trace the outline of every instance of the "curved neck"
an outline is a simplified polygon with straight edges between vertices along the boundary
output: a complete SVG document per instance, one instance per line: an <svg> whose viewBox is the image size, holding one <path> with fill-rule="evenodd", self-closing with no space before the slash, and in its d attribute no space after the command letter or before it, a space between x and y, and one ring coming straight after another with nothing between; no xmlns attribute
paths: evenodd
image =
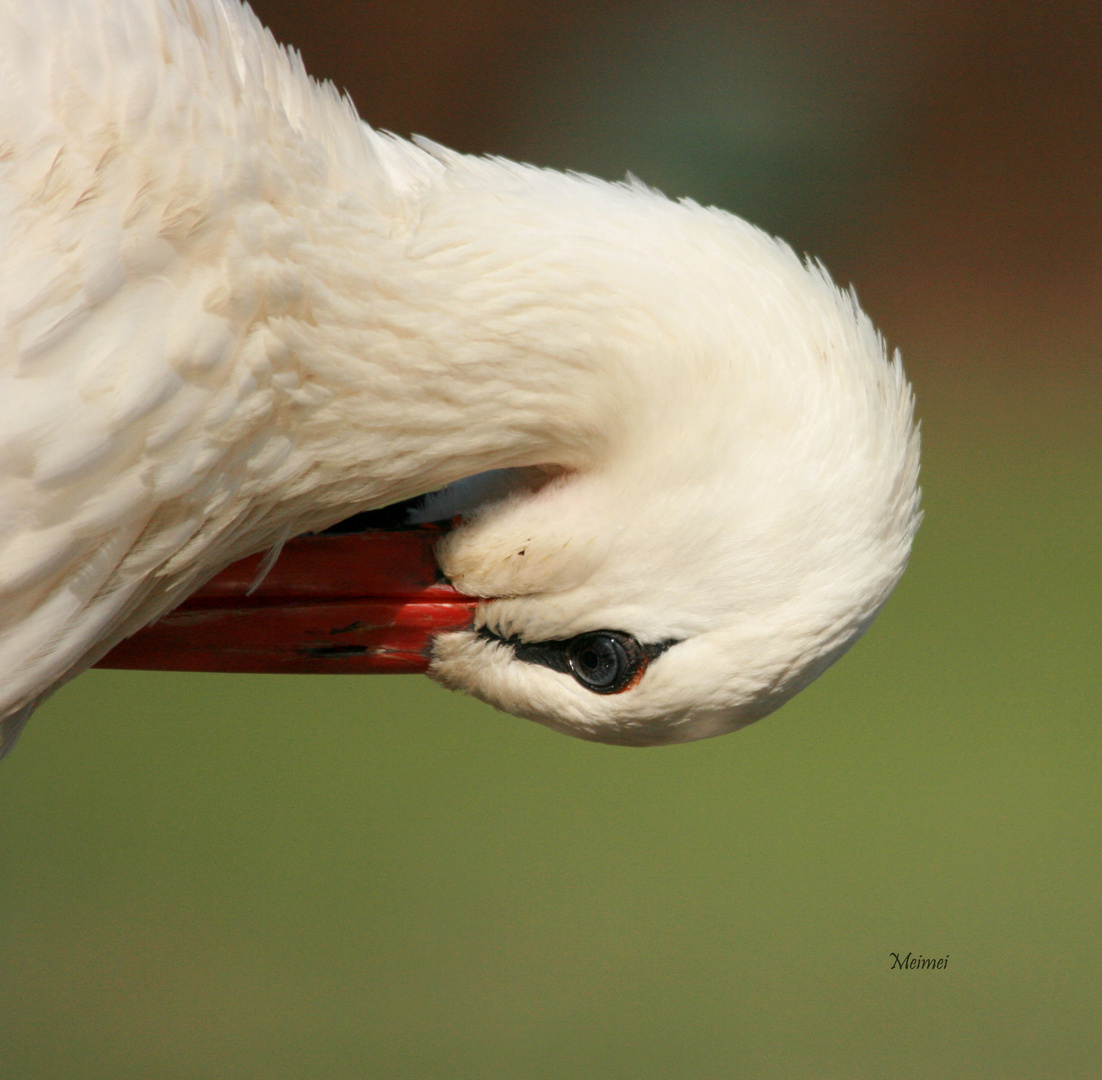
<svg viewBox="0 0 1102 1080"><path fill-rule="evenodd" d="M276 516L310 515L294 527L313 528L321 521L415 496L485 470L536 465L578 470L601 458L616 423L614 397L608 391L608 347L594 347L591 305L572 303L573 290L562 292L562 308L549 312L531 259L488 270L476 253L462 248L420 251L420 232L402 229L380 236L377 215L361 206L341 209L325 244L292 245L284 267L302 286L293 312L270 306L251 328L246 350L260 350L271 369L280 427L294 446L280 467L269 474L268 493ZM263 272L271 276L270 251Z"/></svg>

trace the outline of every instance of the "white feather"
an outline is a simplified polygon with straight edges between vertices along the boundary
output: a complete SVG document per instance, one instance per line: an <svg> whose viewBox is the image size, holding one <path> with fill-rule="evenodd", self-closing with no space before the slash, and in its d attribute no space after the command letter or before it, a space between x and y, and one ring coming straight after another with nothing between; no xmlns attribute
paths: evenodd
<svg viewBox="0 0 1102 1080"><path fill-rule="evenodd" d="M358 511L421 494L490 470L535 468L549 480L484 505L441 549L443 566L460 589L488 597L479 621L503 635L541 641L611 627L648 641L678 640L628 693L595 696L564 674L517 661L508 647L467 632L441 638L432 674L495 705L587 737L626 742L674 741L727 731L769 711L816 675L865 629L901 574L918 521L918 448L909 386L853 299L775 240L724 212L667 200L636 182L614 185L374 133L331 87L315 83L236 0L8 0L0 14L0 705L11 729L40 698L235 559Z"/></svg>

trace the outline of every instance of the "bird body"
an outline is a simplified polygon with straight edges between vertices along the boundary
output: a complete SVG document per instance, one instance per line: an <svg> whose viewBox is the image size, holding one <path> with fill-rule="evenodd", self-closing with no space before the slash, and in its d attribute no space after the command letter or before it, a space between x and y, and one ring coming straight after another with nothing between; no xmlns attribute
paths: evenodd
<svg viewBox="0 0 1102 1080"><path fill-rule="evenodd" d="M439 637L431 674L506 709L585 737L631 743L675 742L729 730L768 712L824 670L867 626L901 575L918 521L918 449L909 386L854 300L781 243L727 213L663 197L634 181L616 185L374 133L330 86L316 83L237 0L11 0L0 17L0 664L0 721L13 733L38 700L184 598L228 563L357 512L432 492L491 470L507 470L507 493L475 505L437 551L442 568L460 591L482 598L476 628ZM607 693L524 651L526 643L563 642L607 629L650 650L630 688Z"/></svg>

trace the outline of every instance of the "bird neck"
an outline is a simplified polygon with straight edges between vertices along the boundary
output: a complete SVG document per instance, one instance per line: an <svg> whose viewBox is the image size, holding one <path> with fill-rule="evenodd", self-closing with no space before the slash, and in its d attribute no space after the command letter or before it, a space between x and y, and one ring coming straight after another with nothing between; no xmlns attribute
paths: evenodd
<svg viewBox="0 0 1102 1080"><path fill-rule="evenodd" d="M282 292L289 300L282 307L270 300L252 328L247 348L262 353L281 433L294 446L283 465L269 474L267 497L294 528L315 528L351 513L405 499L490 469L533 466L578 470L601 458L616 424L598 349L594 349L592 315L564 295L562 308L551 312L533 268L520 262L491 268L461 243L436 251L425 237L433 232L388 222L385 232L374 207L353 202L337 209L338 226L324 230L326 243L294 244L286 275L301 286ZM262 272L270 276L272 261L266 257Z"/></svg>

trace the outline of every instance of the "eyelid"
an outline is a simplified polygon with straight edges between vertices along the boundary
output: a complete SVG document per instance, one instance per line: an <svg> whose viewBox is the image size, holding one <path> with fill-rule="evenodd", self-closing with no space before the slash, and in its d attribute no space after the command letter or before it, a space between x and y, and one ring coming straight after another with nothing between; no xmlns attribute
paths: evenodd
<svg viewBox="0 0 1102 1080"><path fill-rule="evenodd" d="M477 631L479 637L511 647L516 658L522 662L537 664L576 679L569 657L569 649L576 639L591 634L607 634L631 643L630 650L639 660L628 683L604 690L587 687L593 693L612 694L625 692L638 684L650 662L676 644L676 639L647 644L639 643L633 636L620 631L599 629L568 639L555 639L538 642L524 642L517 636L504 637L484 626Z"/></svg>

